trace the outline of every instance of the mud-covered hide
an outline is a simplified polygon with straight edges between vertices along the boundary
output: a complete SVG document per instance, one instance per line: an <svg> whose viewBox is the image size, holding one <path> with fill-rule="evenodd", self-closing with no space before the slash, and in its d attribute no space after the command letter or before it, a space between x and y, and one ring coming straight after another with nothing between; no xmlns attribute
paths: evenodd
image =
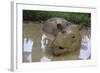
<svg viewBox="0 0 100 73"><path fill-rule="evenodd" d="M81 38L79 30L77 25L70 25L66 27L64 32L58 32L57 36L56 37L52 43L51 48L53 55L60 55L65 53L72 52L76 50L79 50L81 46Z"/></svg>

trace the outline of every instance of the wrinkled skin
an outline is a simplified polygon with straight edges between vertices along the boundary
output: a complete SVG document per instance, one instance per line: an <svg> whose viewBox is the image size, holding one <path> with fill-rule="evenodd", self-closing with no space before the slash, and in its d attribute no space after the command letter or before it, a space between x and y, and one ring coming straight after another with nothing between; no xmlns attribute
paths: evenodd
<svg viewBox="0 0 100 73"><path fill-rule="evenodd" d="M52 19L48 19L44 25L43 28L43 30L47 36L49 41L48 47L51 49L52 54L58 56L56 55L61 55L65 53L74 51L80 49L81 45L81 38L79 30L79 26L71 23L65 20L66 19L58 18L50 18Z"/></svg>

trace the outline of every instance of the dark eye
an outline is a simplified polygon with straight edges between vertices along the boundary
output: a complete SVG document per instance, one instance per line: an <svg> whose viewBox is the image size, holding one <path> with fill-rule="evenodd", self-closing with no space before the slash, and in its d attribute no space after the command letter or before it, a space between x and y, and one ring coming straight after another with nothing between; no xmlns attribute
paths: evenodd
<svg viewBox="0 0 100 73"><path fill-rule="evenodd" d="M60 46L59 49L64 49L64 48Z"/></svg>

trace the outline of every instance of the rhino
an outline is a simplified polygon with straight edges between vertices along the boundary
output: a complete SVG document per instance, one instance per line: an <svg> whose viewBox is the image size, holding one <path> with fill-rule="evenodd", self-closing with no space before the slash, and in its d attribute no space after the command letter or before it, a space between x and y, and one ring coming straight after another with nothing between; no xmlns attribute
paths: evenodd
<svg viewBox="0 0 100 73"><path fill-rule="evenodd" d="M43 31L47 36L47 40L48 38L49 43L48 47L51 49L51 53L56 56L59 55L61 55L65 53L74 51L80 49L81 45L81 36L79 30L79 26L75 24L73 24L70 22L62 18L54 17L56 18L51 18L46 21L43 26Z"/></svg>

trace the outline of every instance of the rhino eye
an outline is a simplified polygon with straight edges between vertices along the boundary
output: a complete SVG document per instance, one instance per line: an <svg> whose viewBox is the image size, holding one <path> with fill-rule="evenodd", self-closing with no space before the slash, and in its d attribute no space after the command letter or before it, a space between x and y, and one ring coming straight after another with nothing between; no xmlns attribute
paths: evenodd
<svg viewBox="0 0 100 73"><path fill-rule="evenodd" d="M64 48L60 46L59 49L64 49Z"/></svg>

